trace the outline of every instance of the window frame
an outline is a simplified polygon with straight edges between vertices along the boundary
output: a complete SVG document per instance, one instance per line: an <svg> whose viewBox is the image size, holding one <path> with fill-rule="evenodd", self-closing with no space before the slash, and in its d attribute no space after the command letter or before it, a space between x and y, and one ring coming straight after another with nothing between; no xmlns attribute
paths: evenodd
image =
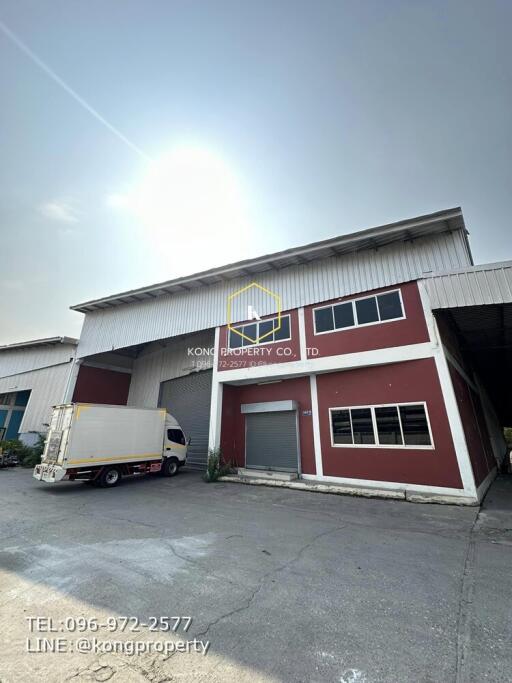
<svg viewBox="0 0 512 683"><path fill-rule="evenodd" d="M338 333L357 328L388 323L406 319L405 308L401 288L397 288L390 290L386 290L378 293L361 296L351 299L343 300L328 304L316 306L312 309L313 325L314 336L327 334ZM352 303L352 308L354 323L355 325L318 332L316 328L316 319L315 312L316 310L332 308L333 310L332 315L334 323L334 307L341 304L347 304ZM394 293L392 292L398 292L402 311L402 316L385 320L380 320L380 311L377 298L381 295ZM362 323L358 322L356 303L358 301L375 297L376 301L377 312L379 316L379 320L374 322Z"/></svg>
<svg viewBox="0 0 512 683"><path fill-rule="evenodd" d="M288 318L289 324L289 335L286 339L273 340L257 342L246 345L242 345L238 347L231 347L230 343L231 339L231 329L227 327L227 348L230 350L246 349L267 344L274 344L289 341L292 339L291 318L290 312L285 314L281 315L281 320L284 318ZM259 321L257 320L230 326L235 329L239 329L251 324L257 324L259 333L259 322L269 322L277 320L278 316L271 318L263 318ZM243 342L245 338L241 337L240 338ZM275 334L275 329L273 333Z"/></svg>
<svg viewBox="0 0 512 683"><path fill-rule="evenodd" d="M328 407L328 413L331 447L336 448L364 448L404 450L435 450L435 446L428 409L426 401L412 401L412 402L360 405ZM332 419L332 411L343 410L359 409L360 408L370 409L375 440L374 444L340 444L334 443L334 435ZM430 445L411 445L405 444L402 421L400 411L400 406L416 406L423 405L427 424L430 441ZM397 408L398 417L403 444L380 444L376 418L375 408L393 407ZM352 435L353 440L353 430L351 414L349 412Z"/></svg>

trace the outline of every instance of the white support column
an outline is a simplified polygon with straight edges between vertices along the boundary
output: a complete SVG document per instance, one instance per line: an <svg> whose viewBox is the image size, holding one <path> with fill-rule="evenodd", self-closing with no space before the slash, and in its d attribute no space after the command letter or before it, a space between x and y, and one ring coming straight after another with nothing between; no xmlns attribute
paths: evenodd
<svg viewBox="0 0 512 683"><path fill-rule="evenodd" d="M209 441L208 445L209 449L216 449L220 447L221 430L222 410L223 384L219 381L218 364L220 348L220 327L215 328L214 353L214 362L212 372L212 385L209 430Z"/></svg>
<svg viewBox="0 0 512 683"><path fill-rule="evenodd" d="M442 345L435 352L434 357L450 426L460 473L464 489L467 494L476 498L477 493L475 481L464 430L460 413L446 357Z"/></svg>
<svg viewBox="0 0 512 683"><path fill-rule="evenodd" d="M435 317L432 310L427 288L423 282L417 281L424 314L432 347L432 351L435 362L447 413L459 469L465 493L471 497L477 497L477 492L474 475L461 417L450 373L447 359Z"/></svg>
<svg viewBox="0 0 512 683"><path fill-rule="evenodd" d="M316 472L316 476L323 477L323 467L320 432L320 426L318 404L317 381L316 375L310 375L311 404L312 408L312 418L313 434L315 458Z"/></svg>
<svg viewBox="0 0 512 683"><path fill-rule="evenodd" d="M62 400L63 403L71 403L77 379L82 362L81 358L71 363L71 366L68 379Z"/></svg>
<svg viewBox="0 0 512 683"><path fill-rule="evenodd" d="M300 358L301 361L307 361L307 349L306 338L305 325L304 308L300 307L298 310L298 320L299 336Z"/></svg>

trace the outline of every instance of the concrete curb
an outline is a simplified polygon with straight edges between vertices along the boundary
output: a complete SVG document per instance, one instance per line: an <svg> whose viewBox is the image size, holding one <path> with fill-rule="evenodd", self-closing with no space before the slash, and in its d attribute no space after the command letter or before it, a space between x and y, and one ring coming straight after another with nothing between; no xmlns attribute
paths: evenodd
<svg viewBox="0 0 512 683"><path fill-rule="evenodd" d="M301 480L284 481L252 477L243 477L235 475L226 475L219 478L218 481L248 485L285 488L327 494L342 495L371 498L376 498L407 501L413 503L458 505L456 506L479 506L478 501L467 497L450 496L427 493L410 492L404 489L392 490L373 488L353 487L341 484L327 484L308 482Z"/></svg>

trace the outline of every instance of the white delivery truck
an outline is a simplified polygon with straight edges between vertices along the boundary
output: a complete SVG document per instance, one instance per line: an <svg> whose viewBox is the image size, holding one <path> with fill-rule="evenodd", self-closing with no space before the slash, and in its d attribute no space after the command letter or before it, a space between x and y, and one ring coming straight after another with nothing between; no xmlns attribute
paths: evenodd
<svg viewBox="0 0 512 683"><path fill-rule="evenodd" d="M164 409L151 409L112 405L75 403L55 406L46 440L41 463L35 466L33 475L37 480L53 483L63 480L94 482L104 487L114 487L126 475L159 472L166 476L174 476L186 461L187 447L189 443L176 419Z"/></svg>

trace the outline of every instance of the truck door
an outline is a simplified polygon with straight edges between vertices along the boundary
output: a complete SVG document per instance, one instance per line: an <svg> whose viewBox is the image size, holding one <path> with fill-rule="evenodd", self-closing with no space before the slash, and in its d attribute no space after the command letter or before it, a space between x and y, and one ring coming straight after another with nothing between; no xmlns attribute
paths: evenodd
<svg viewBox="0 0 512 683"><path fill-rule="evenodd" d="M164 451L164 456L167 457L175 456L181 461L185 461L187 452L187 445L184 433L179 427L168 427L166 430L166 439Z"/></svg>

